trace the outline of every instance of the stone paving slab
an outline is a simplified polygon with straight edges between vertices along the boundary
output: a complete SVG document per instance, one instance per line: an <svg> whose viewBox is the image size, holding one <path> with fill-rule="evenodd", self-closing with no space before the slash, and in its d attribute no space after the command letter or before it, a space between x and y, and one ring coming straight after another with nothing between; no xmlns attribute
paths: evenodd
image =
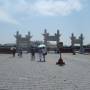
<svg viewBox="0 0 90 90"><path fill-rule="evenodd" d="M9 54L0 54L0 90L90 90L90 56L88 55L83 55L79 54L75 55L69 54L64 54L62 55L64 60L66 64L66 65L61 67L57 65L56 64L59 58L59 55L57 54L48 54L46 58L46 62L39 62L39 59L37 54L36 57L35 61L30 59L30 54L23 54L23 58L22 56L21 58L17 56L14 58Z"/></svg>

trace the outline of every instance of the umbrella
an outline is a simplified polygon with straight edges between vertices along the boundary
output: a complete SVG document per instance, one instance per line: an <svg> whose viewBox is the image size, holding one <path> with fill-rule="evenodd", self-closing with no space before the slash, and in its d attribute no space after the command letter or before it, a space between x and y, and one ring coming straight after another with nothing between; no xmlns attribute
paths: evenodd
<svg viewBox="0 0 90 90"><path fill-rule="evenodd" d="M46 46L47 45L41 44L37 47L41 48L46 47Z"/></svg>
<svg viewBox="0 0 90 90"><path fill-rule="evenodd" d="M12 47L10 48L11 50L16 49L15 47Z"/></svg>

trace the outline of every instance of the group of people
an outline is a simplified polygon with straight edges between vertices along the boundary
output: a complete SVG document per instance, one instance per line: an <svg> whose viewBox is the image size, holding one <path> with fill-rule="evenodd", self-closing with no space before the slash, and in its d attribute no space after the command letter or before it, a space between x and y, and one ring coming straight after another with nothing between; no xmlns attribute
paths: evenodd
<svg viewBox="0 0 90 90"><path fill-rule="evenodd" d="M15 48L11 48L13 56L14 57L15 57L16 51L16 49Z"/></svg>
<svg viewBox="0 0 90 90"><path fill-rule="evenodd" d="M39 59L41 61L39 62L44 61L45 63L46 59L45 61L45 57L47 54L47 49L44 47L40 48L38 48ZM32 46L30 52L31 50L31 60L35 60L35 48L33 47Z"/></svg>
<svg viewBox="0 0 90 90"><path fill-rule="evenodd" d="M43 61L45 62L46 61L45 58L46 54L47 56L47 51L46 47L42 47L38 48L38 54L40 62ZM36 52L35 47L32 46L30 49L31 56L31 60L35 60L35 54ZM16 49L15 48L11 49L12 51L13 57L15 57L16 51ZM19 49L18 52L18 56L22 57L22 49Z"/></svg>
<svg viewBox="0 0 90 90"><path fill-rule="evenodd" d="M14 47L12 48L11 49L13 56L14 58L16 53L16 48ZM22 49L19 49L18 52L18 56L22 57Z"/></svg>

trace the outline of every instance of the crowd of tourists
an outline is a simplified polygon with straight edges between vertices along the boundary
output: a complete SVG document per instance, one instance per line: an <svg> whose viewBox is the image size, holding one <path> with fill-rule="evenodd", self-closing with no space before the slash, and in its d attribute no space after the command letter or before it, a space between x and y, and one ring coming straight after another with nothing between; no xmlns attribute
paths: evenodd
<svg viewBox="0 0 90 90"><path fill-rule="evenodd" d="M46 47L38 47L37 53L38 53L39 60L41 63L41 61L45 62L46 61L45 58L46 54L47 56L47 51ZM35 57L36 51L35 47L31 46L29 50L31 58L31 60L35 60L37 58ZM22 57L23 51L21 47L19 50L18 48L17 55L20 57ZM12 50L12 54L14 58L16 54L16 49L14 48L10 49Z"/></svg>

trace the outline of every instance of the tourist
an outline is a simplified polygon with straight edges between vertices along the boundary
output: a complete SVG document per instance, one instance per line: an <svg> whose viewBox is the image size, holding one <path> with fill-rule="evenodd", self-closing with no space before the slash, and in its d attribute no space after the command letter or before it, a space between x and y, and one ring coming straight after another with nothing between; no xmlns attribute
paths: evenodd
<svg viewBox="0 0 90 90"><path fill-rule="evenodd" d="M16 51L15 47L14 49L13 47L12 54L13 52L13 57L15 57Z"/></svg>
<svg viewBox="0 0 90 90"><path fill-rule="evenodd" d="M39 57L40 63L42 60L42 49L40 48L38 49Z"/></svg>
<svg viewBox="0 0 90 90"><path fill-rule="evenodd" d="M32 46L30 50L31 54L31 60L35 60L35 48L33 47Z"/></svg>
<svg viewBox="0 0 90 90"><path fill-rule="evenodd" d="M39 58L41 62L43 59L44 63L46 61L45 58L46 54L47 56L47 51L45 47L41 47L43 48L39 48Z"/></svg>
<svg viewBox="0 0 90 90"><path fill-rule="evenodd" d="M11 52L12 50L13 57L15 57L16 49L17 48L11 47Z"/></svg>
<svg viewBox="0 0 90 90"><path fill-rule="evenodd" d="M42 48L42 50L43 60L45 63L46 59L45 61L45 56L47 55L47 51L45 47Z"/></svg>
<svg viewBox="0 0 90 90"><path fill-rule="evenodd" d="M22 57L22 49L20 48L18 52L18 56Z"/></svg>

